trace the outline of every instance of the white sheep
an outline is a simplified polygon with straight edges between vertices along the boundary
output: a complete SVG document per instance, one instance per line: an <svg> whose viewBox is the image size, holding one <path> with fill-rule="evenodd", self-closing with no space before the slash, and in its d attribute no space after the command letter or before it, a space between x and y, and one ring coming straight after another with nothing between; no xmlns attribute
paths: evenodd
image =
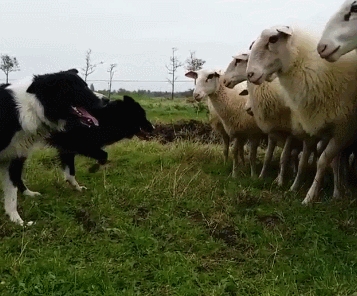
<svg viewBox="0 0 357 296"><path fill-rule="evenodd" d="M293 131L291 111L286 105L284 100L287 94L280 84L278 79L275 79L275 74L271 78L272 83L266 82L260 85L254 85L248 81L247 83L249 98L246 105L246 109L250 114L254 114L254 118L259 128L265 133L269 135L268 147L265 156L263 167L259 177L264 178L273 155L275 148L280 141L284 146L280 161L280 172L276 180L279 186L283 185L292 150L293 148L302 149L302 141L293 136L299 135L303 132L298 123ZM232 88L239 83L247 80L246 70L249 57L249 52L236 55L230 63L227 68L224 75L224 83L228 88Z"/></svg>
<svg viewBox="0 0 357 296"><path fill-rule="evenodd" d="M308 144L324 138L328 140L328 144L319 158L317 164L317 171L313 182L302 204L306 204L317 197L327 167L332 164L334 171L334 197L340 197L340 184L338 176L339 153L353 140L357 131L357 118L356 114L357 98L357 60L355 55L347 54L332 64L320 58L316 50L317 39L312 36L310 32L286 26L276 26L263 30L252 46L247 68L247 74L249 81L258 85L263 83L271 74L276 73L282 85L289 95L287 102L289 107L297 112L300 124L309 137L304 140L304 150Z"/></svg>
<svg viewBox="0 0 357 296"><path fill-rule="evenodd" d="M334 14L330 18L325 27L317 47L318 52L321 58L323 58L330 62L334 62L347 53L357 48L357 2L354 0L346 0Z"/></svg>
<svg viewBox="0 0 357 296"><path fill-rule="evenodd" d="M203 69L196 71L190 71L185 74L186 77L196 79L196 85L193 94L195 99L199 101L207 95L217 113L222 120L225 129L231 139L236 139L239 151L243 151L245 142L249 139L250 145L250 158L251 176L256 176L256 161L257 149L263 136L263 132L257 126L252 116L248 115L244 109L247 99L248 98L238 95L242 90L246 88L246 84L241 84L235 89L228 89L223 84L223 80L219 71ZM234 161L233 166L233 175L236 176L237 170L237 165Z"/></svg>
<svg viewBox="0 0 357 296"><path fill-rule="evenodd" d="M207 104L209 112L209 121L212 128L217 134L221 135L223 143L223 148L224 164L226 164L228 160L229 148L231 140L229 136L225 130L222 121L215 110L210 100L208 98L207 103ZM244 151L239 151L238 143L235 139L234 142L232 151L233 157L233 161L238 164L238 155L241 159L243 166L245 162L244 159Z"/></svg>

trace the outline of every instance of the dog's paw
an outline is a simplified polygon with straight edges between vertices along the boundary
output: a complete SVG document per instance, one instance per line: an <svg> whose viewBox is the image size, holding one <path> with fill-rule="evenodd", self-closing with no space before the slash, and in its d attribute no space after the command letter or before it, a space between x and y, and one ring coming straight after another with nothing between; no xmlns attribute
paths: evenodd
<svg viewBox="0 0 357 296"><path fill-rule="evenodd" d="M75 189L80 192L84 191L82 190L87 190L88 188L87 187L78 185L79 186L75 186Z"/></svg>
<svg viewBox="0 0 357 296"><path fill-rule="evenodd" d="M8 214L11 221L18 225L23 227L30 226L35 224L35 222L31 221L25 223L19 215L17 211L15 211Z"/></svg>
<svg viewBox="0 0 357 296"><path fill-rule="evenodd" d="M100 168L101 165L97 163L95 164L88 169L89 173L93 173L97 172Z"/></svg>
<svg viewBox="0 0 357 296"><path fill-rule="evenodd" d="M24 195L32 197L37 196L41 196L41 193L32 191L28 189L27 189L23 192L23 196Z"/></svg>

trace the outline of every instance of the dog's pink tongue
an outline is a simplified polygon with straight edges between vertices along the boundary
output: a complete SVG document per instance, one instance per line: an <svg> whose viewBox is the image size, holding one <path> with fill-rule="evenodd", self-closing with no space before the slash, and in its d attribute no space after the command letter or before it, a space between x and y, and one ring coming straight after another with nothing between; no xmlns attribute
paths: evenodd
<svg viewBox="0 0 357 296"><path fill-rule="evenodd" d="M83 108L81 107L77 107L77 110L81 112L83 116L83 117L91 119L95 126L99 126L99 124L98 120L89 113Z"/></svg>

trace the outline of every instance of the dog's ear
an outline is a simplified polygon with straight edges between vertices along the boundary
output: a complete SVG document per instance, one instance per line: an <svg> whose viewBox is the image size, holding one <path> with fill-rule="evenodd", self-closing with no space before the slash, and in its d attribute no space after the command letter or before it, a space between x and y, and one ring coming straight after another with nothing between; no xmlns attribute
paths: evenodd
<svg viewBox="0 0 357 296"><path fill-rule="evenodd" d="M125 95L123 97L123 101L127 103L135 103L135 101L132 97Z"/></svg>
<svg viewBox="0 0 357 296"><path fill-rule="evenodd" d="M39 88L39 85L37 81L33 81L29 87L27 88L26 92L33 94L37 93Z"/></svg>
<svg viewBox="0 0 357 296"><path fill-rule="evenodd" d="M64 72L66 72L76 74L80 73L79 72L77 69L73 68L71 69L70 69Z"/></svg>

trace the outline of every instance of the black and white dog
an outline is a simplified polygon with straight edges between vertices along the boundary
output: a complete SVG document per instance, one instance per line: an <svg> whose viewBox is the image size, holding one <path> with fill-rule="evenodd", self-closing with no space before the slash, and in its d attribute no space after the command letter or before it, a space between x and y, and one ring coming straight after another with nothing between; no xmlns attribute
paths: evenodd
<svg viewBox="0 0 357 296"><path fill-rule="evenodd" d="M89 113L104 106L103 102L91 91L84 80L79 77L77 69L72 69L55 73L34 76L9 85L0 86L0 172L3 178L2 183L4 194L5 211L12 221L21 225L25 224L17 211L17 196L18 180L22 173L21 159L26 158L34 144L42 139L52 131L63 129L67 121L78 122L87 127L98 126L98 120ZM33 195L31 191L27 191L28 195Z"/></svg>
<svg viewBox="0 0 357 296"><path fill-rule="evenodd" d="M75 122L69 122L64 131L53 132L46 139L46 143L57 149L62 167L64 172L65 180L77 190L81 191L87 187L80 186L75 178L75 168L74 159L77 154L95 159L98 162L89 170L92 172L98 170L100 166L106 163L108 159L108 153L101 149L125 138L129 139L136 136L142 139L148 139L148 135L154 128L150 121L147 120L146 113L142 106L130 96L124 96L122 100L108 101L105 97L101 98L108 104L104 108L92 111L92 115L99 121L99 125L89 129ZM19 190L25 194L32 192L25 185L19 175L17 181ZM15 165L19 166L21 171L26 159L20 157Z"/></svg>

